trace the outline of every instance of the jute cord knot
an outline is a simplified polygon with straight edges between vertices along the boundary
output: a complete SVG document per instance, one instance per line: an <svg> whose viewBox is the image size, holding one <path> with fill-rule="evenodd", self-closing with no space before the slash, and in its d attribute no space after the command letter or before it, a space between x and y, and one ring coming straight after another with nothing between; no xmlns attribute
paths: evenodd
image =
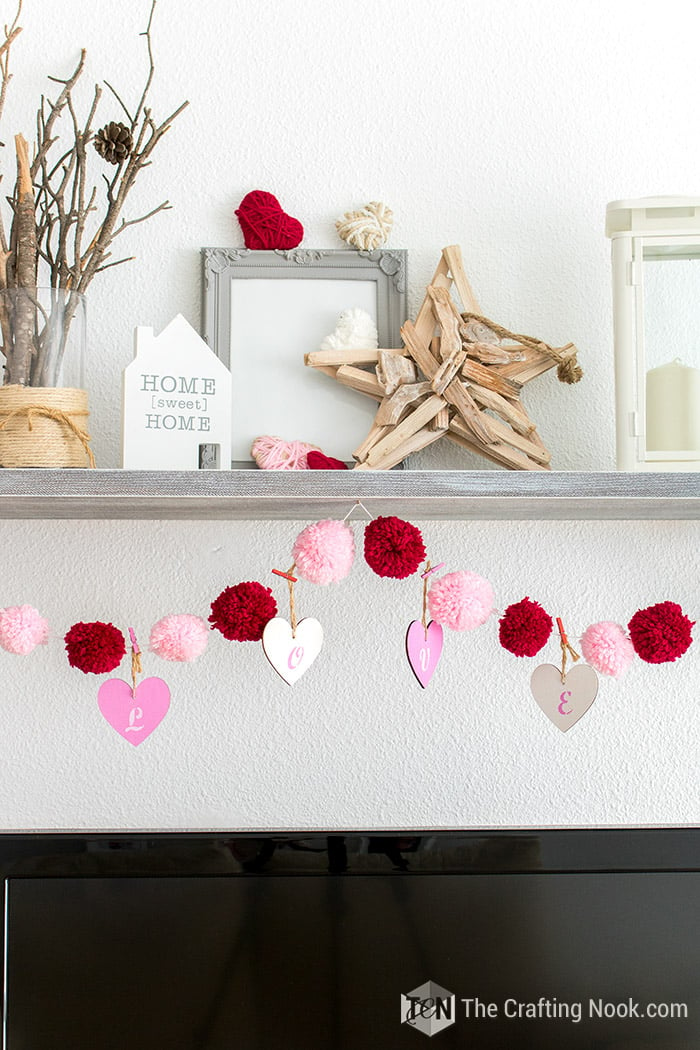
<svg viewBox="0 0 700 1050"><path fill-rule="evenodd" d="M466 312L461 315L465 322L474 321L482 323L492 330L501 339L508 339L545 354L557 362L557 377L562 383L573 384L579 382L584 373L582 369L577 362L577 349L574 344L570 343L559 349L553 347L543 341L530 336L515 333L484 316L476 313Z"/></svg>
<svg viewBox="0 0 700 1050"><path fill-rule="evenodd" d="M26 415L29 432L33 430L33 419L36 414L50 419L68 428L81 443L86 453L91 468L95 468L95 459L90 444L90 435L73 420L72 415L89 416L88 412L77 410L70 414L39 404L32 404L19 407L11 410L0 424L0 429L4 429L11 420Z"/></svg>

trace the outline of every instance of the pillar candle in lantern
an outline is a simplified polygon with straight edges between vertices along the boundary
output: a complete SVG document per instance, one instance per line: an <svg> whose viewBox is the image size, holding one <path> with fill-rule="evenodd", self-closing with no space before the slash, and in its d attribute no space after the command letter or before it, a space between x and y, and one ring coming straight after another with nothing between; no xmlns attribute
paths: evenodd
<svg viewBox="0 0 700 1050"><path fill-rule="evenodd" d="M700 451L700 369L686 365L677 358L671 362L649 370L646 377L646 446L648 451Z"/></svg>

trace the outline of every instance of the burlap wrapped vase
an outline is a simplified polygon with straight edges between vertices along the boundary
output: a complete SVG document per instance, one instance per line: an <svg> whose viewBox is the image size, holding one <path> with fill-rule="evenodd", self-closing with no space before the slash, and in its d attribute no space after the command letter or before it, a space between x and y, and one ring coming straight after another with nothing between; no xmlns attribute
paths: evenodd
<svg viewBox="0 0 700 1050"><path fill-rule="evenodd" d="M95 462L86 428L89 413L87 391L69 387L36 387L16 385L0 386L0 466L6 468L38 467L43 468L82 467L95 467Z"/></svg>

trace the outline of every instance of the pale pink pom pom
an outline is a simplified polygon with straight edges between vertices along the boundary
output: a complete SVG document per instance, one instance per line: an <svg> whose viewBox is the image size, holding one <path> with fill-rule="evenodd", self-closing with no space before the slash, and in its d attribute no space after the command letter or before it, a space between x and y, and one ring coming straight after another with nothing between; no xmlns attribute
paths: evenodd
<svg viewBox="0 0 700 1050"><path fill-rule="evenodd" d="M149 641L149 650L166 660L185 662L193 661L206 649L209 633L209 629L205 621L199 617L188 614L173 614L165 617L156 623L152 628Z"/></svg>
<svg viewBox="0 0 700 1050"><path fill-rule="evenodd" d="M39 644L46 644L48 640L48 621L40 615L36 609L28 604L17 607L9 607L0 610L0 646L7 651L16 654L25 655L29 653Z"/></svg>
<svg viewBox="0 0 700 1050"><path fill-rule="evenodd" d="M428 603L432 619L454 630L471 630L484 623L492 613L494 605L494 594L490 582L475 573L465 571L458 571L446 575L433 583L428 594Z"/></svg>
<svg viewBox="0 0 700 1050"><path fill-rule="evenodd" d="M621 625L607 620L589 626L581 638L581 650L586 661L599 673L618 678L628 669L635 655L633 644Z"/></svg>
<svg viewBox="0 0 700 1050"><path fill-rule="evenodd" d="M307 526L298 536L293 547L292 557L299 575L310 582L320 584L326 584L339 581L348 575L353 564L355 549L353 532L344 522L335 520L323 520Z"/></svg>
<svg viewBox="0 0 700 1050"><path fill-rule="evenodd" d="M287 441L275 436L264 435L257 438L252 445L251 452L254 460L261 469L270 470L309 470L306 457L308 452L312 450L318 450L317 446L301 441Z"/></svg>

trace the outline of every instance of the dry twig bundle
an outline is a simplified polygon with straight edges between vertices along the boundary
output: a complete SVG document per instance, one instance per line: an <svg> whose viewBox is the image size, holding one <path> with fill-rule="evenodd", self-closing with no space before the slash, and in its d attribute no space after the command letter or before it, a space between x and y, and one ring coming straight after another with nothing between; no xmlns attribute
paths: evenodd
<svg viewBox="0 0 700 1050"><path fill-rule="evenodd" d="M128 219L122 217L123 207L140 171L148 165L159 141L188 103L183 101L164 121L156 122L147 100L155 71L151 35L155 4L153 0L145 36L149 65L146 81L136 107L130 110L113 87L105 83L126 120L110 122L97 132L93 128L103 89L97 84L85 120L79 120L72 94L85 68L85 49L68 79L48 78L61 87L54 101L42 95L37 114L36 141L32 159L24 136L15 135L17 182L9 200L12 216L8 238L0 215L0 291L22 289L11 310L1 295L0 320L5 358L5 383L46 387L57 382L68 332L81 296L97 274L134 257L113 258L112 244L125 230L170 207L167 199L143 215ZM20 31L21 0L14 21L5 28L0 50L0 118L11 76L9 69L10 50ZM103 172L101 193L89 179L88 147L92 144L105 164L115 167L109 175ZM36 291L37 284L48 284L52 290L49 308L40 303ZM70 136L61 136L61 120L70 127Z"/></svg>

